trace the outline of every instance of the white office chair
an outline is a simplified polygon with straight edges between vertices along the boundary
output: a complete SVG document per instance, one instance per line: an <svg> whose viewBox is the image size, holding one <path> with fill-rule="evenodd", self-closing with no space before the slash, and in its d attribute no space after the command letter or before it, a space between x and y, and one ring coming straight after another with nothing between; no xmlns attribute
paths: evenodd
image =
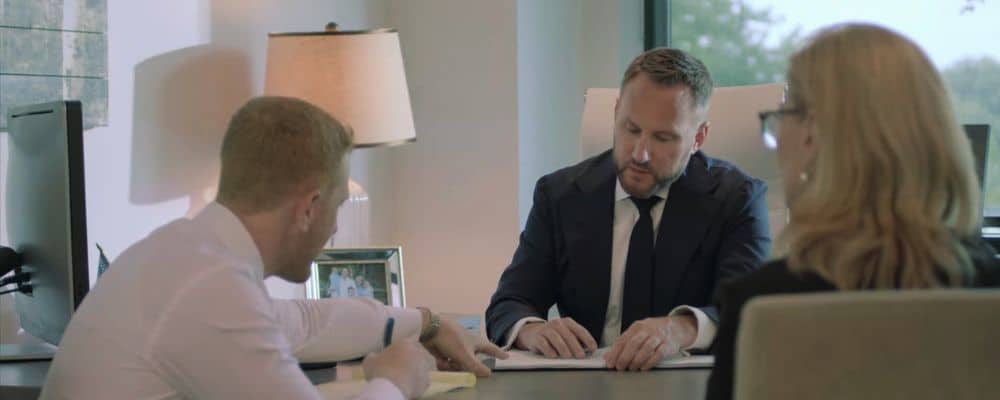
<svg viewBox="0 0 1000 400"><path fill-rule="evenodd" d="M764 147L761 138L758 112L777 108L782 98L784 83L773 84L715 88L709 110L710 133L703 148L704 152L710 156L732 162L748 174L765 181L768 185L768 204L772 239L785 226L786 212L783 192L775 154ZM587 90L581 128L581 160L611 148L612 142L614 107L618 94L618 88L592 88Z"/></svg>
<svg viewBox="0 0 1000 400"><path fill-rule="evenodd" d="M742 400L827 399L1000 399L1000 348L996 341L1000 326L1000 290L923 290L835 293L767 296L752 300L742 312L742 324L738 334L733 398Z"/></svg>

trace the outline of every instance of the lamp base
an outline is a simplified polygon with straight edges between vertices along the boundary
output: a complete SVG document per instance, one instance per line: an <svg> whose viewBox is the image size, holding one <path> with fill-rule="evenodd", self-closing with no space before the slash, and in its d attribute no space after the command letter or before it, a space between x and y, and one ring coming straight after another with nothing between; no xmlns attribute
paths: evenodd
<svg viewBox="0 0 1000 400"><path fill-rule="evenodd" d="M338 210L338 230L327 243L327 247L362 247L371 245L370 232L370 201L367 191L355 180L349 179L348 184L349 194L348 198Z"/></svg>

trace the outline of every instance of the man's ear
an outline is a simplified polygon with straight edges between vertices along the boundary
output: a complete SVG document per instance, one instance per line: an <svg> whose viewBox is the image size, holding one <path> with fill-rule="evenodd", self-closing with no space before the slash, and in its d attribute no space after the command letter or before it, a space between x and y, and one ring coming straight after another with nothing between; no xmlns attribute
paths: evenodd
<svg viewBox="0 0 1000 400"><path fill-rule="evenodd" d="M617 126L618 120L618 115L620 103L620 97L616 97L615 104L612 117L612 122L614 126Z"/></svg>
<svg viewBox="0 0 1000 400"><path fill-rule="evenodd" d="M312 190L299 196L293 205L293 213L296 229L302 232L308 231L314 222L318 215L318 207L321 194L319 190Z"/></svg>
<svg viewBox="0 0 1000 400"><path fill-rule="evenodd" d="M694 143L691 152L693 154L699 150L704 144L709 134L710 130L710 121L705 121L699 126L694 139Z"/></svg>

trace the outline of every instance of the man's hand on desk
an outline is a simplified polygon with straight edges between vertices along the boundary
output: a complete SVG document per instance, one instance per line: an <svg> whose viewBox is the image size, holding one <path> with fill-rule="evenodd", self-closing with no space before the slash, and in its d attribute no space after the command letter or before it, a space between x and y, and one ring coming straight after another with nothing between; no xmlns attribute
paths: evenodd
<svg viewBox="0 0 1000 400"><path fill-rule="evenodd" d="M479 377L488 377L491 373L490 369L475 357L475 353L481 353L502 359L506 359L508 354L484 338L474 335L456 322L446 319L441 319L437 333L423 344L436 359L438 370L459 370L472 372Z"/></svg>
<svg viewBox="0 0 1000 400"><path fill-rule="evenodd" d="M529 322L522 327L518 333L514 346L519 349L532 351L550 358L583 358L587 356L587 352L597 351L597 343L587 330L581 326L569 317L556 319L545 322Z"/></svg>
<svg viewBox="0 0 1000 400"><path fill-rule="evenodd" d="M604 357L608 367L620 371L647 371L657 364L665 357L678 352L683 348L693 344L697 336L697 323L695 317L687 315L649 318L634 322L620 337Z"/></svg>
<svg viewBox="0 0 1000 400"><path fill-rule="evenodd" d="M426 350L413 340L402 340L393 344L380 353L371 353L365 358L362 366L367 379L384 378L393 383L407 399L419 398L427 389L430 385L430 372L434 367L434 359Z"/></svg>

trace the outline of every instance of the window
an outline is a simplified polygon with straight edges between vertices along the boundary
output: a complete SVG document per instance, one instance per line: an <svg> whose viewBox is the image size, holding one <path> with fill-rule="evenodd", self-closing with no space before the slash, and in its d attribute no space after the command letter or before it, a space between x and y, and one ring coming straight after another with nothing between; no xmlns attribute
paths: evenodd
<svg viewBox="0 0 1000 400"><path fill-rule="evenodd" d="M0 131L5 130L6 112L9 107L63 99L82 100L84 128L106 125L108 99L106 73L107 69L106 0L0 0Z"/></svg>
<svg viewBox="0 0 1000 400"><path fill-rule="evenodd" d="M959 121L963 123L985 123L991 126L991 149L986 181L986 215L1000 217L1000 46L996 43L1000 35L1000 4L978 0L949 0L914 2L910 0L843 0L835 2L821 2L792 0L646 0L647 20L646 48L666 45L690 51L708 65L718 86L732 86L783 81L787 58L808 34L823 26L846 21L873 22L896 30L910 37L925 50L942 73L952 92Z"/></svg>

